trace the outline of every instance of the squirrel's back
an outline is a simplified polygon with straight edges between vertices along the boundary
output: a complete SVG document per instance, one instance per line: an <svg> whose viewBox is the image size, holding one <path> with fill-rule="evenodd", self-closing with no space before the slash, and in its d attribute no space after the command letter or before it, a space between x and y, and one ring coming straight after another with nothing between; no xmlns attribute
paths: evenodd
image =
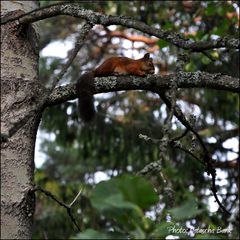
<svg viewBox="0 0 240 240"><path fill-rule="evenodd" d="M95 114L94 101L93 95L94 93L94 77L108 76L113 75L124 75L126 74L138 76L144 76L148 74L154 74L154 66L152 60L150 57L149 53L145 53L144 57L136 60L125 57L112 57L106 60L98 67L94 70L81 75L77 82L76 88L79 101L78 105L80 117L84 122L89 122L93 119Z"/></svg>

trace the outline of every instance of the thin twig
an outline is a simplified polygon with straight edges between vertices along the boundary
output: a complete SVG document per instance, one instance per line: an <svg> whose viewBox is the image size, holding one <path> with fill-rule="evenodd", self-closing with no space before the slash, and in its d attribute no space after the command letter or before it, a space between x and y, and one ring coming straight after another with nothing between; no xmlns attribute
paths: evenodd
<svg viewBox="0 0 240 240"><path fill-rule="evenodd" d="M74 199L69 205L70 208L75 202L82 192L83 188L82 187Z"/></svg>
<svg viewBox="0 0 240 240"><path fill-rule="evenodd" d="M216 193L217 191L215 183L216 172L212 164L212 160L208 151L202 139L198 133L191 124L185 117L181 110L178 106L175 106L175 110L174 114L181 123L190 131L194 133L194 134L197 138L203 150L203 159L205 163L206 169L207 174L210 174L212 178L212 185L211 189L213 193L213 195L220 208L229 215L231 215L231 214L220 202ZM159 94L161 98L165 103L170 110L171 108L171 102L166 95L164 91L160 91Z"/></svg>
<svg viewBox="0 0 240 240"><path fill-rule="evenodd" d="M72 63L79 51L82 47L84 43L86 37L93 26L91 23L87 22L88 23L85 23L81 29L81 30L76 40L75 45L71 52L71 53L66 63L63 67L60 73L56 76L54 80L51 89L51 93L54 88L55 88L57 84L64 75Z"/></svg>
<svg viewBox="0 0 240 240"><path fill-rule="evenodd" d="M185 148L178 142L176 141L178 140L174 140L176 139L180 139L181 137L183 135L186 135L184 134L183 134L180 136L174 139L169 140L168 142L171 146L179 149L190 155L200 163L203 165L205 165L205 162L203 161L192 152ZM161 139L157 139L147 136L148 135L139 134L139 138L144 140L148 142L149 141L153 142L155 144L161 143ZM189 131L184 131L184 133L186 133Z"/></svg>
<svg viewBox="0 0 240 240"><path fill-rule="evenodd" d="M48 197L52 199L56 202L61 206L65 208L66 209L69 216L71 220L78 230L78 231L82 231L81 230L76 221L72 213L72 211L71 206L66 205L65 203L57 199L57 197L55 196L50 192L41 188L40 186L36 186L30 190L34 192L38 191L43 193Z"/></svg>
<svg viewBox="0 0 240 240"><path fill-rule="evenodd" d="M174 147L179 149L190 155L200 163L203 165L205 165L205 162L203 161L199 158L192 152L185 148L183 146L176 142L174 142L171 140L170 139L169 144L172 145Z"/></svg>
<svg viewBox="0 0 240 240"><path fill-rule="evenodd" d="M214 62L217 60L213 57L211 57L213 56L206 51L200 51L200 52L210 59L213 63Z"/></svg>
<svg viewBox="0 0 240 240"><path fill-rule="evenodd" d="M181 139L187 134L189 130L187 129L185 129L183 133L180 135L170 140L170 141L175 142L173 141L177 141Z"/></svg>
<svg viewBox="0 0 240 240"><path fill-rule="evenodd" d="M203 161L202 161L198 158L190 151L184 148L175 142L172 141L173 144L180 149L186 152L206 166L206 170L207 174L210 174L212 178L212 185L211 189L215 198L216 201L219 205L222 210L229 214L231 214L226 209L220 202L216 193L217 191L215 183L216 175L216 171L213 167L212 160L210 154L207 149L202 139L198 133L194 128L191 123L187 120L181 110L177 105L176 107L176 99L174 104L173 100L166 95L166 91L160 91L159 94L162 99L170 110L170 111L174 110L174 114L177 118L186 128L185 132L182 134L184 135L188 132L186 131L191 131L197 138L203 150L204 155L203 156ZM185 63L187 62L188 58L189 57L185 54L181 54L181 52L178 56L178 60L176 66L177 75L181 76L181 72L183 72Z"/></svg>

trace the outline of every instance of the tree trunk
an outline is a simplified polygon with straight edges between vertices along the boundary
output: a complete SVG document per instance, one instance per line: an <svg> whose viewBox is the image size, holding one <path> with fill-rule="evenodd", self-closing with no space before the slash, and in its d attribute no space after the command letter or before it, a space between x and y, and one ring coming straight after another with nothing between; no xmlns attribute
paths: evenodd
<svg viewBox="0 0 240 240"><path fill-rule="evenodd" d="M34 148L37 129L40 119L40 114L32 118L25 124L11 137L7 141L1 143L1 239L31 239L33 218L35 202L34 195L29 191L33 185L34 177ZM33 108L40 95L41 88L38 87L38 40L36 24L22 26L12 23L1 25L1 126L1 134L8 133L9 129ZM19 15L38 7L37 1L1 1L1 17L11 17Z"/></svg>

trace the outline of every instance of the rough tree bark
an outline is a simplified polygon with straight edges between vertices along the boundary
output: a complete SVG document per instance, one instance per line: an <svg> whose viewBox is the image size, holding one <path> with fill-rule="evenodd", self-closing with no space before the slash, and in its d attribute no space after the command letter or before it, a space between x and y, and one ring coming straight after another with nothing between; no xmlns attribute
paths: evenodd
<svg viewBox="0 0 240 240"><path fill-rule="evenodd" d="M31 239L31 235L35 201L34 194L30 194L30 190L33 184L34 168L34 148L37 129L39 122L40 116L35 116L17 131L12 137L8 138L7 142L1 142L1 239ZM20 119L25 114L30 111L35 104L40 93L40 89L38 86L38 40L36 24L22 26L10 24L1 25L1 122L1 134L7 133L14 123ZM1 1L1 17L6 16L15 16L34 9L38 7L37 1Z"/></svg>

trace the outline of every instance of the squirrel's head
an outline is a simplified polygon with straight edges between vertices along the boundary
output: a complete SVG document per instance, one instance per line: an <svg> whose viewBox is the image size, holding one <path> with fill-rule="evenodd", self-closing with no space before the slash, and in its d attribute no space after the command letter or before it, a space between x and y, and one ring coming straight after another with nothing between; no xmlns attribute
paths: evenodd
<svg viewBox="0 0 240 240"><path fill-rule="evenodd" d="M146 53L143 58L141 58L142 65L142 69L145 73L149 74L153 74L155 73L155 69L153 64L153 60L154 59L150 58L150 54L148 53Z"/></svg>

